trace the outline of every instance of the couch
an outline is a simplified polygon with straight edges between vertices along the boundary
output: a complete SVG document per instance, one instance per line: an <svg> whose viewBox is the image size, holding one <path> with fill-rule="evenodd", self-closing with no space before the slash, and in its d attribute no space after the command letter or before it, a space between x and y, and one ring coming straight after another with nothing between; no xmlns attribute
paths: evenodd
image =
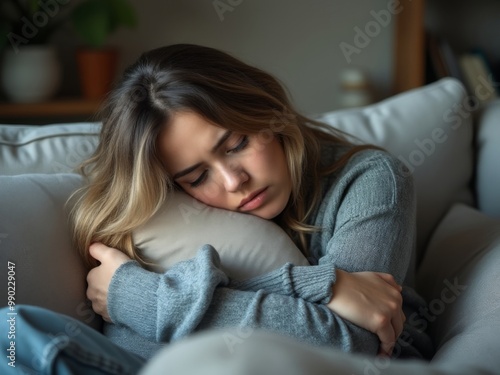
<svg viewBox="0 0 500 375"><path fill-rule="evenodd" d="M417 239L414 270L406 278L428 302L425 318L407 317L407 321L428 332L433 340L435 353L430 362L396 359L384 359L314 347L275 334L238 328L221 331L201 332L165 346L143 370L144 374L164 373L203 374L283 373L298 374L500 374L500 310L500 178L500 100L493 101L483 108L477 108L477 102L456 79L446 78L429 85L403 93L366 107L317 114L316 118L352 135L355 142L368 142L384 147L402 161L415 181L417 196ZM83 183L74 168L91 153L98 141L100 123L72 123L41 126L0 125L0 244L2 295L7 296L7 263L15 265L16 303L39 305L74 317L98 330L103 330L103 322L90 308L85 297L85 268L71 245L67 220L69 207L65 203L70 194ZM233 278L240 274L248 276L269 270L286 261L303 264L304 260L277 228L253 219L215 210L190 200L168 202L178 208L184 220L173 220L167 207L133 235L136 244L158 260L160 272L171 264L193 255L200 244L211 243L221 254L222 265ZM230 235L220 233L206 223L215 221L226 228L236 225ZM286 248L272 255L260 237L275 241L276 248ZM232 251L239 241L253 245L244 251ZM173 236L179 239L174 248L165 250L164 246ZM1 297L0 306L7 305L7 298ZM198 225L195 237L192 225ZM263 228L250 231L241 228Z"/></svg>

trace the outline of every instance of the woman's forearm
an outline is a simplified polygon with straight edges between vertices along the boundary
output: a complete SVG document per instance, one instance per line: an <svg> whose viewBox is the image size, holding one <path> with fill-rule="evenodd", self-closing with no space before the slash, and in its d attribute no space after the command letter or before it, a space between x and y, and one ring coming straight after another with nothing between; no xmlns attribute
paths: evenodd
<svg viewBox="0 0 500 375"><path fill-rule="evenodd" d="M329 264L306 266L295 266L291 263L287 263L275 271L249 279L241 281L232 280L229 285L230 289L235 289L243 291L255 291L263 290L269 294L277 294L299 298L309 302L327 304L331 299L332 287L336 279L336 269L334 265Z"/></svg>
<svg viewBox="0 0 500 375"><path fill-rule="evenodd" d="M152 341L171 342L199 330L214 328L240 327L246 331L250 329L264 329L280 333L315 345L328 345L346 351L376 354L378 347L378 339L375 335L337 316L324 305L311 303L299 298L267 293L263 291L255 292L235 290L228 287L228 279L221 270L217 253L210 245L203 246L195 258L179 263L163 274L157 274L144 270L135 262L127 262L118 269L111 282L108 299L108 308L112 321L126 326Z"/></svg>

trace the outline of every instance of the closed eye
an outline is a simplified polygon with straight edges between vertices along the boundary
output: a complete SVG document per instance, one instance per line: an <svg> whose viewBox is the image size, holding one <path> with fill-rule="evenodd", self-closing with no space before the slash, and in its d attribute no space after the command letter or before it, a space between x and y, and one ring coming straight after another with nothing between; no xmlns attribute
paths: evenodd
<svg viewBox="0 0 500 375"><path fill-rule="evenodd" d="M231 149L226 152L228 154L232 154L241 151L247 147L249 143L249 139L248 136L244 135L241 140L239 144L235 147ZM208 170L205 170L200 176L200 177L193 182L189 183L190 187L194 188L200 186L205 180L208 174Z"/></svg>
<svg viewBox="0 0 500 375"><path fill-rule="evenodd" d="M198 179L193 182L189 183L190 186L194 188L200 185L205 180L207 173L208 175L208 170L205 170Z"/></svg>
<svg viewBox="0 0 500 375"><path fill-rule="evenodd" d="M249 143L249 141L248 136L244 135L242 138L242 139L238 145L232 149L228 150L227 153L233 153L238 152L244 149Z"/></svg>

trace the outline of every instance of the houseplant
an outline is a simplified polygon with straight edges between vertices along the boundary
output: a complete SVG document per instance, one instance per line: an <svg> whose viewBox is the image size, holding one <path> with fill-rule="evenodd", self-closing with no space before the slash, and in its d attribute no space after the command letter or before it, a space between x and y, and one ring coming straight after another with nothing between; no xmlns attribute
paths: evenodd
<svg viewBox="0 0 500 375"><path fill-rule="evenodd" d="M106 46L106 41L111 34L121 27L133 28L138 24L136 12L128 0L84 0L75 7L71 15L71 20L75 31L85 44L77 50L77 60L83 94L88 99L101 99L109 90L115 75L118 58L118 51L114 48Z"/></svg>
<svg viewBox="0 0 500 375"><path fill-rule="evenodd" d="M51 37L64 21L64 6L55 1L23 0L3 0L0 4L0 51L2 51L2 86L9 99L19 102L34 102L49 99L58 90L61 80L61 68L56 51L49 41Z"/></svg>

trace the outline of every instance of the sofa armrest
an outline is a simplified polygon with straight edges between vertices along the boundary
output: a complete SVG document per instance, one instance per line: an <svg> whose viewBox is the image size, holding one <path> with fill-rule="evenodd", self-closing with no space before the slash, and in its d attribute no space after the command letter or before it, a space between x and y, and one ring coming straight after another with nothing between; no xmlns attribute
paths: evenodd
<svg viewBox="0 0 500 375"><path fill-rule="evenodd" d="M436 346L436 353L432 360L434 364L446 365L451 363L455 364L470 365L496 373L500 367L500 358L495 350L500 336L500 294L499 290L500 278L498 271L500 267L500 220L492 218L471 207L459 203L451 208L434 233L421 266L417 274L417 288L427 301L427 305L423 313L424 319L420 318L412 323L427 329Z"/></svg>
<svg viewBox="0 0 500 375"><path fill-rule="evenodd" d="M0 248L2 263L0 269L0 280L2 280L3 295L7 297L7 280L8 274L14 278L11 291L15 304L38 305L71 316L99 330L103 327L101 317L94 313L86 298L86 278L87 272L79 255L72 245L67 215L69 207L65 207L65 202L73 191L82 185L82 178L75 174L28 174L17 176L0 176L0 205L2 212L0 216ZM8 302L7 298L1 298L0 307L6 306Z"/></svg>

